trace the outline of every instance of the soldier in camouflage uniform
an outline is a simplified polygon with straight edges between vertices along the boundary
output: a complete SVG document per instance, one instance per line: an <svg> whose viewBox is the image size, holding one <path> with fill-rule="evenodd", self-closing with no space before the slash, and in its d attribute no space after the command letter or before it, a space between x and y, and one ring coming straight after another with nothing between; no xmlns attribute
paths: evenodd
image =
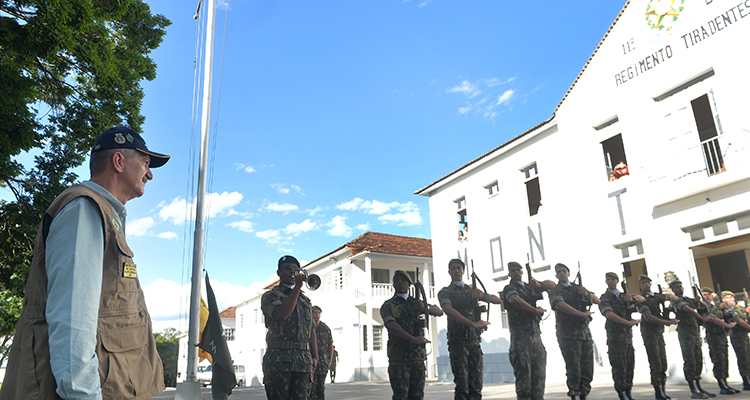
<svg viewBox="0 0 750 400"><path fill-rule="evenodd" d="M555 271L558 282L557 286L549 291L550 302L556 316L556 330L558 343L566 365L568 396L575 400L585 400L591 390L590 384L593 378L594 363L593 356L593 341L588 325L592 312L586 310L585 298L595 304L600 304L599 298L585 288L569 281L570 271L566 265L558 263L555 267Z"/></svg>
<svg viewBox="0 0 750 400"><path fill-rule="evenodd" d="M709 347L709 354L713 364L713 374L720 388L720 394L733 394L741 392L729 386L726 381L728 377L728 347L727 336L728 328L723 327L715 324L705 324L704 327L706 331L706 340ZM723 319L723 310L721 309L712 289L708 287L701 288L702 295L709 308L707 315L716 319ZM728 325L735 326L737 322L732 322Z"/></svg>
<svg viewBox="0 0 750 400"><path fill-rule="evenodd" d="M381 317L389 333L387 348L389 363L388 373L393 394L392 400L422 400L424 396L426 351L425 344L431 342L424 337L425 320L419 318L424 309L424 303L407 294L412 281L408 274L401 269L394 272L393 285L396 293L393 297L385 301L380 310ZM429 315L442 316L442 310L435 306L429 306Z"/></svg>
<svg viewBox="0 0 750 400"><path fill-rule="evenodd" d="M631 314L634 310L632 297L628 294L620 292L617 287L619 280L618 274L611 272L606 272L605 279L608 289L600 298L599 310L607 319L605 326L607 337L608 353L615 389L620 400L633 400L631 391L632 387L635 361L632 334L632 326L637 325L641 320L631 318Z"/></svg>
<svg viewBox="0 0 750 400"><path fill-rule="evenodd" d="M268 331L266 336L267 348L263 361L264 384L268 400L307 400L310 390L312 374L318 363L317 343L310 300L301 291L304 275L296 273L300 265L295 257L287 255L279 259L278 266L279 285L264 294L261 299L261 307Z"/></svg>
<svg viewBox="0 0 750 400"><path fill-rule="evenodd" d="M743 381L743 390L750 390L750 340L748 337L748 331L750 331L750 325L747 321L748 315L744 308L736 304L734 293L727 291L722 291L722 305L734 318L736 325L730 331L730 335L732 346L736 354L739 371Z"/></svg>
<svg viewBox="0 0 750 400"><path fill-rule="evenodd" d="M669 297L665 294L656 296L651 291L651 279L645 275L639 275L639 283L641 290L641 295L636 298L638 302L638 309L641 314L643 319L640 325L641 335L647 352L651 376L651 383L655 390L655 396L656 400L665 400L669 398L665 390L667 365L666 348L663 335L665 325L669 325L678 324L678 320L661 318L660 303L667 300L677 301L676 296Z"/></svg>
<svg viewBox="0 0 750 400"><path fill-rule="evenodd" d="M716 324L720 326L729 326L721 320L709 315L707 308L697 300L684 296L684 288L679 280L670 281L670 287L678 299L674 307L676 317L679 321L677 331L683 358L683 369L685 378L688 382L691 392L691 398L704 399L717 396L704 390L700 387L700 381L703 363L702 345L700 338L700 324ZM697 309L701 309L705 316L698 313Z"/></svg>
<svg viewBox="0 0 750 400"><path fill-rule="evenodd" d="M319 356L318 364L314 374L309 400L325 400L325 380L331 363L333 352L333 342L331 330L324 322L320 321L322 310L318 305L312 307L313 315L313 319L315 323L315 333L317 341L318 356Z"/></svg>
<svg viewBox="0 0 750 400"><path fill-rule="evenodd" d="M510 362L514 369L516 394L518 400L543 400L546 376L546 366L547 352L541 340L539 322L546 309L536 306L537 301L542 299L541 293L545 288L538 281L531 279L527 285L522 281L523 271L521 265L511 261L508 265L508 271L511 281L503 290L503 297L510 327L511 339L509 354Z"/></svg>
<svg viewBox="0 0 750 400"><path fill-rule="evenodd" d="M452 372L454 376L455 389L454 400L477 400L482 398L481 392L483 384L483 354L481 348L481 332L490 323L481 320L481 316L477 309L479 300L498 304L502 302L499 297L484 293L478 289L473 289L463 282L465 267L464 263L458 259L449 260L449 273L453 282L439 291L438 298L441 306L448 318L447 338Z"/></svg>

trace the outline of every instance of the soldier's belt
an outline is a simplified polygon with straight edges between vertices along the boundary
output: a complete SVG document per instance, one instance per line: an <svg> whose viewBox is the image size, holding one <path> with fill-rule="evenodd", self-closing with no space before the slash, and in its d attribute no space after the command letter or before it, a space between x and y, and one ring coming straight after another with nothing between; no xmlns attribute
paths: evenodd
<svg viewBox="0 0 750 400"><path fill-rule="evenodd" d="M268 349L281 349L302 350L310 350L309 342L282 341L274 341L268 343Z"/></svg>

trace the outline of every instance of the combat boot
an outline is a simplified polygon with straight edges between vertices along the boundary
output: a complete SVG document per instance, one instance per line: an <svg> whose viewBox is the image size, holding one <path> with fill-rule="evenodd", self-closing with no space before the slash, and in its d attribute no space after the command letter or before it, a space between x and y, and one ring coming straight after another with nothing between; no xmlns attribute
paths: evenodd
<svg viewBox="0 0 750 400"><path fill-rule="evenodd" d="M661 385L662 393L664 397L668 400L671 400L671 396L669 396L666 392L665 385Z"/></svg>
<svg viewBox="0 0 750 400"><path fill-rule="evenodd" d="M580 395L572 395L571 398L571 400L581 400L581 399Z"/></svg>
<svg viewBox="0 0 750 400"><path fill-rule="evenodd" d="M700 384L700 380L696 380L695 382L697 387L700 392L706 395L710 398L716 397L716 394L714 393L709 392L703 389Z"/></svg>
<svg viewBox="0 0 750 400"><path fill-rule="evenodd" d="M626 396L627 396L627 400L635 400L632 396L631 389L627 389L625 392Z"/></svg>
<svg viewBox="0 0 750 400"><path fill-rule="evenodd" d="M618 392L618 400L629 400L627 396L626 391L622 391Z"/></svg>
<svg viewBox="0 0 750 400"><path fill-rule="evenodd" d="M706 399L709 397L708 396L700 391L697 386L696 381L688 381L689 387L691 392L691 396L690 397L694 399Z"/></svg>
<svg viewBox="0 0 750 400"><path fill-rule="evenodd" d="M746 376L743 376L743 390L750 390L750 377Z"/></svg>
<svg viewBox="0 0 750 400"><path fill-rule="evenodd" d="M720 394L734 394L736 393L734 389L728 386L725 379L721 377L721 379L717 378L717 382L720 388Z"/></svg>
<svg viewBox="0 0 750 400"><path fill-rule="evenodd" d="M661 385L654 385L655 393L655 400L667 400L666 397L666 396Z"/></svg>

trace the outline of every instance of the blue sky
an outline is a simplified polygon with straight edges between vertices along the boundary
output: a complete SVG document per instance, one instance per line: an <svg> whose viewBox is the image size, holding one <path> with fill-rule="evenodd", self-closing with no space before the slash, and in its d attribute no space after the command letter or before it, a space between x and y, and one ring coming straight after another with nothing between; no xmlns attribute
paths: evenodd
<svg viewBox="0 0 750 400"><path fill-rule="evenodd" d="M211 215L207 232L205 263L221 307L233 305L247 297L247 288L274 275L277 258L289 252L301 260L311 261L369 230L391 234L430 238L428 199L412 193L549 117L625 3L616 1L540 2L415 0L341 1L220 1L217 14L213 114L216 139L211 172ZM197 25L192 17L198 1L148 1L153 13L161 13L173 21L161 46L151 55L158 67L156 80L145 83L143 135L151 149L172 155L170 163L153 171L155 179L147 184L145 195L128 203L128 236L157 330L171 325L185 306L174 301L183 292L192 256L189 235L194 222L185 223L186 200L195 197L188 189L193 180L191 146L193 84Z"/></svg>

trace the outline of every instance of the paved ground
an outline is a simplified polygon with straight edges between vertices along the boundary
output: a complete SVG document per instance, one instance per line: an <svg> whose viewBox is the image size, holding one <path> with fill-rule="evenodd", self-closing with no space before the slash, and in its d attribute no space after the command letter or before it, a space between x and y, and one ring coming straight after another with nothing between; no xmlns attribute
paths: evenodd
<svg viewBox="0 0 750 400"><path fill-rule="evenodd" d="M327 384L326 389L326 399L331 400L385 400L390 398L392 393L388 381L379 382L358 382ZM453 384L428 381L425 390L425 400L453 400ZM515 399L514 384L485 384L483 392L483 399ZM235 388L229 400L266 399L263 387ZM611 385L595 385L588 399L593 400L618 399ZM566 395L567 389L564 384L547 385L545 400L556 400L569 399ZM687 385L667 386L667 393L675 400L685 400L690 398L690 393ZM654 398L653 388L649 385L640 384L633 388L633 396L639 400L649 400ZM750 391L746 391L739 394L718 396L716 400L729 400L750 399ZM153 398L164 400L173 400L175 395L174 389L170 389ZM202 390L202 400L212 400L210 387ZM705 384L704 389L718 394L718 388L713 384ZM742 388L742 383L730 382L731 387Z"/></svg>

